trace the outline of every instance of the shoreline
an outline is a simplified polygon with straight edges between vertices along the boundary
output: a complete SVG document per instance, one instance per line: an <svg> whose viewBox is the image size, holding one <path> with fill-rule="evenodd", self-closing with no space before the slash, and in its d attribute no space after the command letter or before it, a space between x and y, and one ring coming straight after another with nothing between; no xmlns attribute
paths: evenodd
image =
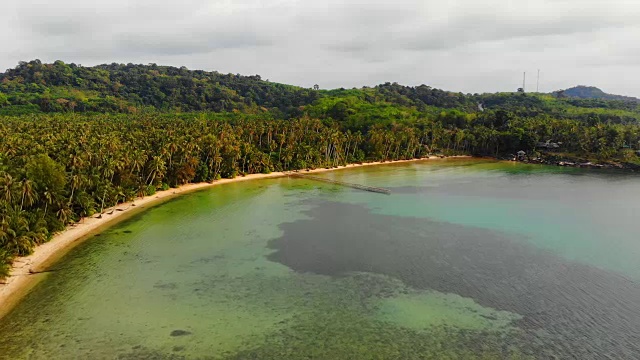
<svg viewBox="0 0 640 360"><path fill-rule="evenodd" d="M209 183L186 184L179 187L157 192L153 195L146 196L130 202L122 203L116 206L105 210L100 218L98 214L83 219L79 222L68 226L62 231L54 235L51 240L36 247L31 255L14 259L8 277L0 282L0 318L9 313L37 283L46 276L46 269L66 254L74 247L99 232L149 208L159 205L168 200L181 195L204 189L235 182L273 178L284 177L292 173L318 173L360 167L457 158L471 158L471 156L433 157L428 157L416 159L379 162L356 163L332 168L321 168L310 170L302 170L283 172L275 172L268 174L251 174L230 179L226 178Z"/></svg>

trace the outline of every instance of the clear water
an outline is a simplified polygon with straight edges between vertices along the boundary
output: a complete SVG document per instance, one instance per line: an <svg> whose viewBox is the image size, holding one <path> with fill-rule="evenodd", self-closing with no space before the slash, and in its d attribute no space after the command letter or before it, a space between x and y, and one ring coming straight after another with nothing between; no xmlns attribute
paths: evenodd
<svg viewBox="0 0 640 360"><path fill-rule="evenodd" d="M389 188L393 194L389 196L306 180L284 178L231 184L183 196L145 212L90 239L59 261L17 308L0 321L0 359L398 359L453 358L514 359L525 358L640 359L640 178L634 175L526 165L480 160L451 160L352 169L320 174L324 177Z"/></svg>

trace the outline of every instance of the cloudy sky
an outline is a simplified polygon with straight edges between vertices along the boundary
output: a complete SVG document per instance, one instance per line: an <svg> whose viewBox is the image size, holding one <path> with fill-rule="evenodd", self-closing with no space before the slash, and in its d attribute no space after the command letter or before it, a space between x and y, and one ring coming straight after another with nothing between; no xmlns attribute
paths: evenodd
<svg viewBox="0 0 640 360"><path fill-rule="evenodd" d="M580 84L597 86L608 92L640 97L640 1L636 0L365 0L356 1L286 0L2 0L0 7L0 70L15 67L19 61L38 58L48 63L57 59L84 65L116 62L151 63L249 75L260 74L264 79L310 87L317 82L323 88L370 86L388 81L409 85L424 84L453 91L478 92L512 91L519 87L526 70L528 90L535 90L537 69L541 69L540 91L551 91Z"/></svg>

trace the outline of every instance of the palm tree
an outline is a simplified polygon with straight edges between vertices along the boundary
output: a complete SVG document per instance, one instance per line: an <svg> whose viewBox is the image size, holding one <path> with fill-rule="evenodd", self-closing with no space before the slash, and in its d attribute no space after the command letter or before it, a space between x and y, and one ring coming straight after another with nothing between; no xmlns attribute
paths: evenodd
<svg viewBox="0 0 640 360"><path fill-rule="evenodd" d="M43 216L43 218L45 218L47 213L48 208L53 202L53 195L48 189L43 192L45 202L45 206Z"/></svg>
<svg viewBox="0 0 640 360"><path fill-rule="evenodd" d="M21 212L26 202L26 206L30 206L34 204L38 197L38 195L36 191L34 182L28 179L24 179L20 184L21 184L22 195L20 207Z"/></svg>
<svg viewBox="0 0 640 360"><path fill-rule="evenodd" d="M13 199L13 189L16 184L15 180L10 174L6 173L0 178L0 195L7 204L11 204Z"/></svg>
<svg viewBox="0 0 640 360"><path fill-rule="evenodd" d="M58 218L63 224L67 224L73 214L73 212L70 208L66 206L62 206L57 212L56 214Z"/></svg>
<svg viewBox="0 0 640 360"><path fill-rule="evenodd" d="M150 171L146 181L147 185L153 185L157 177L161 179L164 175L166 170L166 166L164 160L161 156L153 156L151 162L150 167Z"/></svg>
<svg viewBox="0 0 640 360"><path fill-rule="evenodd" d="M75 190L77 190L80 186L82 182L82 177L78 174L74 174L71 178L71 194L68 201L68 204L71 205L74 195Z"/></svg>

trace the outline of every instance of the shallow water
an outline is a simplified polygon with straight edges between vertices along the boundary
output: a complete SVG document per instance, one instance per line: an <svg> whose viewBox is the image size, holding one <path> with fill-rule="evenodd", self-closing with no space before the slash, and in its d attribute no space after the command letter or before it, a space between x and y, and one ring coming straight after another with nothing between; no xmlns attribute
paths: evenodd
<svg viewBox="0 0 640 360"><path fill-rule="evenodd" d="M121 359L303 359L543 358L640 359L640 221L640 178L634 175L526 165L480 160L450 160L444 161L365 167L326 173L319 176L392 189L390 196L300 179L276 179L230 184L183 196L145 212L90 239L61 260L14 311L0 321L0 359L116 358Z"/></svg>

